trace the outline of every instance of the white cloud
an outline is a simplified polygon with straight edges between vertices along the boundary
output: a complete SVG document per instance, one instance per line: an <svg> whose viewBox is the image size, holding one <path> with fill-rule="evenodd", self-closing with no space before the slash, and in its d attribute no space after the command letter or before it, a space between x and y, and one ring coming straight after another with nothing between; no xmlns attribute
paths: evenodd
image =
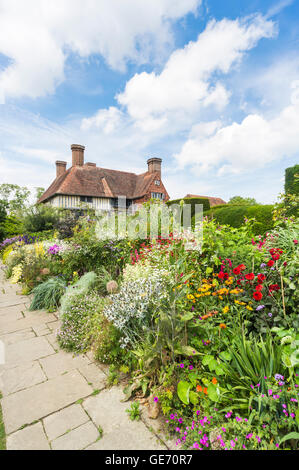
<svg viewBox="0 0 299 470"><path fill-rule="evenodd" d="M188 165L195 165L199 171L205 171L217 166L219 170L219 174L234 173L263 167L267 164L286 157L293 157L299 150L299 80L291 83L292 90L291 103L276 116L268 120L260 114L249 114L240 124L235 122L227 126L219 126L219 123L211 127L212 132L207 136L193 129L192 134L182 147L181 152L174 156L181 167Z"/></svg>
<svg viewBox="0 0 299 470"><path fill-rule="evenodd" d="M61 0L57 1L39 0L0 0L0 52L10 59L10 63L0 74L0 98L28 96L34 98L54 92L55 88L64 80L64 64L70 52L77 54L81 57L86 58L93 54L101 54L111 68L124 70L127 61L144 62L163 53L163 48L172 43L172 23L190 12L196 12L201 0L126 0Z"/></svg>
<svg viewBox="0 0 299 470"><path fill-rule="evenodd" d="M158 124L162 126L168 119L174 122L179 119L184 119L184 114L193 115L202 108L214 104L220 110L228 104L230 94L219 80L217 74L227 74L236 63L240 62L245 52L254 47L261 38L272 37L275 33L275 24L271 21L266 21L260 14L241 20L233 20L224 19L218 22L214 20L210 22L195 42L191 42L182 49L173 52L161 73L157 74L154 72L137 74L127 82L124 92L117 96L118 102L127 109L128 114L135 120L142 129L146 130L149 121L157 120ZM152 124L148 127L152 128Z"/></svg>
<svg viewBox="0 0 299 470"><path fill-rule="evenodd" d="M121 121L123 114L118 108L112 106L107 109L101 109L93 116L89 118L85 118L82 120L81 129L83 130L87 130L93 127L96 128L102 129L105 134L109 134L115 131L121 123Z"/></svg>

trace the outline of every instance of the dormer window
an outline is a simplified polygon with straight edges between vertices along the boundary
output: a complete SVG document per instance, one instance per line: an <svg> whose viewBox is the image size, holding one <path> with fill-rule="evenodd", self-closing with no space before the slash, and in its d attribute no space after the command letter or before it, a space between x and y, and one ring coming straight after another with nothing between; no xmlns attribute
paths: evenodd
<svg viewBox="0 0 299 470"><path fill-rule="evenodd" d="M155 180L155 184L156 186L160 186L160 180Z"/></svg>

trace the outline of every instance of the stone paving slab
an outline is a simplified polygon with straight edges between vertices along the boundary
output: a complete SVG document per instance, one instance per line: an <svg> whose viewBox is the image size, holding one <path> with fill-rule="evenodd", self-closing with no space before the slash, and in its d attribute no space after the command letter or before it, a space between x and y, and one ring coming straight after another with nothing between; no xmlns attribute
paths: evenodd
<svg viewBox="0 0 299 470"><path fill-rule="evenodd" d="M7 315L7 316L12 315L12 317L15 315L19 314L19 315L23 316L22 312L26 310L26 308L24 304L18 304L20 305L6 307L4 308L0 308L0 319Z"/></svg>
<svg viewBox="0 0 299 470"><path fill-rule="evenodd" d="M49 440L51 441L58 438L64 434L68 431L78 427L87 422L91 420L84 410L80 404L74 404L64 409L49 416L43 420L45 430Z"/></svg>
<svg viewBox="0 0 299 470"><path fill-rule="evenodd" d="M40 422L30 426L29 426L10 435L7 439L7 450L50 450L50 446L48 441L46 437L41 423Z"/></svg>
<svg viewBox="0 0 299 470"><path fill-rule="evenodd" d="M45 417L57 411L62 409L78 400L91 394L93 390L79 372L75 370L66 374L47 381L30 388L5 397L1 400L4 422L7 435L8 434L19 429L23 425L28 424Z"/></svg>
<svg viewBox="0 0 299 470"><path fill-rule="evenodd" d="M36 337L36 335L32 330L31 328L26 328L28 329L17 331L18 332L9 333L4 335L0 335L0 340L3 341L6 346L16 343L21 342L25 340L30 339L34 337Z"/></svg>
<svg viewBox="0 0 299 470"><path fill-rule="evenodd" d="M26 329L31 328L37 325L46 324L45 318L41 316L37 316L34 318L23 318L19 320L15 321L10 321L5 324L1 325L1 334L7 334ZM46 314L50 317L52 317L54 322L56 318L55 316L51 314ZM46 320L50 322L50 319Z"/></svg>
<svg viewBox="0 0 299 470"><path fill-rule="evenodd" d="M85 364L81 366L79 366L79 370L81 374L85 377L88 382L92 384L92 385L95 389L100 390L105 388L107 384L107 377L105 373L95 364Z"/></svg>
<svg viewBox="0 0 299 470"><path fill-rule="evenodd" d="M101 439L92 445L87 447L86 450L166 450L167 448L161 443L158 440L141 422L134 421L132 426L123 426L109 433L103 435Z"/></svg>
<svg viewBox="0 0 299 470"><path fill-rule="evenodd" d="M56 439L51 444L53 450L83 450L88 446L96 441L100 436L99 432L94 424L90 421L85 424Z"/></svg>
<svg viewBox="0 0 299 470"><path fill-rule="evenodd" d="M83 366L86 364L86 360L81 356L76 357L69 353L63 351L59 351L59 352L53 355L40 359L40 363L46 375L50 379L56 377L65 373L72 370L77 369L81 366Z"/></svg>
<svg viewBox="0 0 299 470"><path fill-rule="evenodd" d="M116 450L133 449L139 450L146 449L167 449L164 445L156 442L157 438L147 428L142 421L131 421L128 416L125 410L130 407L130 403L121 401L124 397L123 390L119 387L112 387L101 392L97 395L88 398L83 402L83 406L95 424L102 427L103 431L103 437L96 445L97 449Z"/></svg>
<svg viewBox="0 0 299 470"><path fill-rule="evenodd" d="M26 363L11 369L5 370L2 375L2 393L4 397L8 395L16 392L33 386L48 380L42 369L39 363L36 361L34 362Z"/></svg>
<svg viewBox="0 0 299 470"><path fill-rule="evenodd" d="M5 349L5 367L12 367L23 363L30 362L43 357L48 356L55 353L54 349L44 337L36 337L19 342L8 345Z"/></svg>

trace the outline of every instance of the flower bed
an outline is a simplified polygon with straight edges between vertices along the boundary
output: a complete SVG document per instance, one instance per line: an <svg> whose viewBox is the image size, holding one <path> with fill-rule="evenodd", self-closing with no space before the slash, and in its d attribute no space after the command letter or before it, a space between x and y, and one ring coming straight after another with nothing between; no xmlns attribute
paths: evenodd
<svg viewBox="0 0 299 470"><path fill-rule="evenodd" d="M253 236L250 222L239 228L221 227L212 221L205 221L202 252L187 249L182 238L135 240L97 240L94 221L82 219L69 239L28 242L24 237L5 242L1 252L8 278L23 285L23 290L34 294L33 306L50 310L60 308L62 325L58 335L60 346L68 350L82 352L92 348L97 360L114 365L113 382L117 379L116 365L129 374L125 391L127 398L142 399L164 416L165 424L176 438L177 446L188 449L258 449L297 449L299 420L298 395L299 378L298 261L298 223L289 221L263 236Z"/></svg>

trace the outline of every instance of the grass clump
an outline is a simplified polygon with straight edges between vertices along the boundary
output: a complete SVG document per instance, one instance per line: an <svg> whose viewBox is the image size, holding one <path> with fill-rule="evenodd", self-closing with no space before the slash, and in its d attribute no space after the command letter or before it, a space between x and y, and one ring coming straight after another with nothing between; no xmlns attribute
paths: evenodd
<svg viewBox="0 0 299 470"><path fill-rule="evenodd" d="M30 306L30 311L46 309L46 310L50 310L57 309L59 305L61 297L62 297L65 291L66 285L65 281L63 279L56 277L58 278L51 278L45 282L35 287L32 292L34 296L33 300Z"/></svg>

